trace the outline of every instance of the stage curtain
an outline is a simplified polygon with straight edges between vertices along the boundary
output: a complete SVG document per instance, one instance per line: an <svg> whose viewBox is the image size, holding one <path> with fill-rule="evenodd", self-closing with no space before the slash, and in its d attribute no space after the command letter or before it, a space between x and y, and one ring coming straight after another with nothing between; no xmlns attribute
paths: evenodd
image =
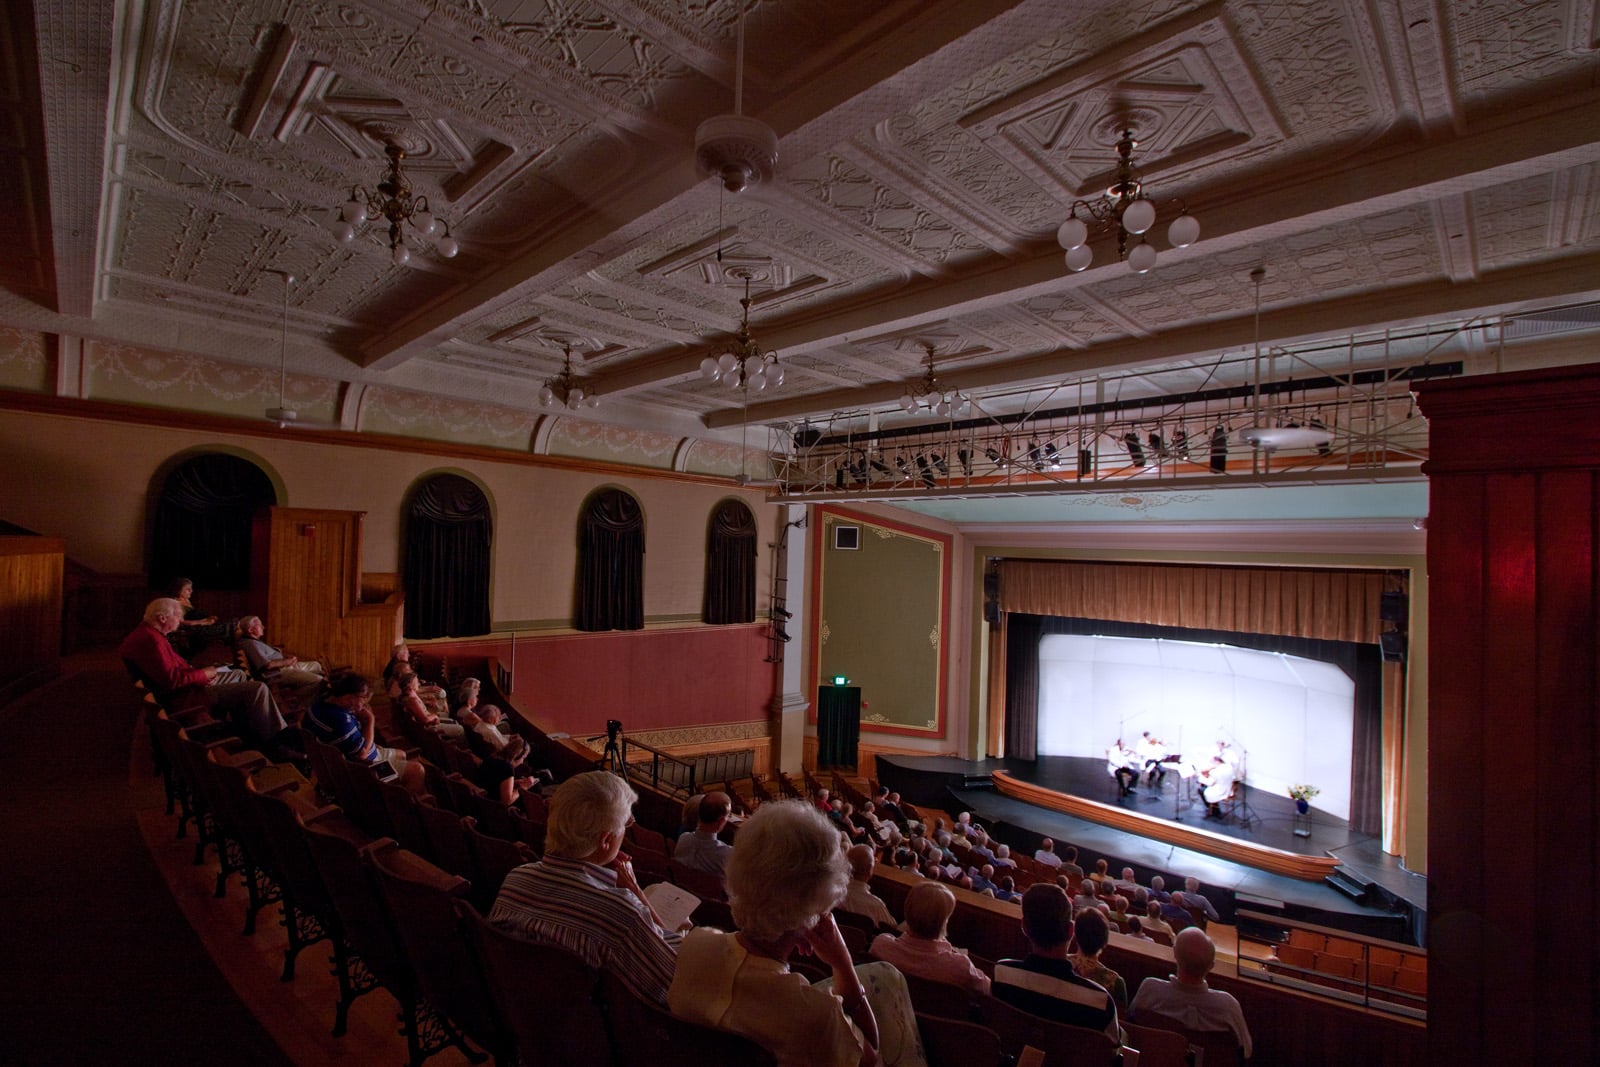
<svg viewBox="0 0 1600 1067"><path fill-rule="evenodd" d="M591 495L580 520L575 626L579 631L643 630L643 566L644 542L642 509L635 498L621 489L607 489Z"/></svg>
<svg viewBox="0 0 1600 1067"><path fill-rule="evenodd" d="M1382 829L1380 736L1383 716L1383 686L1381 653L1377 645L1312 639L1281 635L1200 630L1093 619L1016 614L1008 617L1009 638L1007 654L1007 737L1028 740L1028 755L1010 752L1019 758L1036 758L1039 674L1038 646L1042 636L1061 634L1176 640L1220 644L1279 653L1332 663L1344 670L1355 682L1351 790L1351 828L1377 837Z"/></svg>
<svg viewBox="0 0 1600 1067"><path fill-rule="evenodd" d="M998 623L989 626L988 645L989 658L987 710L986 754L995 757L1005 757L1008 753L1005 738L1005 730L1007 722L1005 671L1008 660L1007 651L1008 615L1001 611Z"/></svg>
<svg viewBox="0 0 1600 1067"><path fill-rule="evenodd" d="M490 632L489 580L492 543L492 523L488 499L474 483L458 475L438 474L424 481L413 493L407 516L404 585L406 591L405 636L416 638L481 635Z"/></svg>
<svg viewBox="0 0 1600 1067"><path fill-rule="evenodd" d="M713 511L709 524L707 539L703 621L709 624L750 623L755 619L755 594L757 529L755 519L749 508L738 500L725 500Z"/></svg>
<svg viewBox="0 0 1600 1067"><path fill-rule="evenodd" d="M1377 644L1380 627L1379 604L1386 577L1393 583L1392 572L1360 570L1066 561L1003 560L999 563L1001 608L1005 611L1050 616L1090 618L1182 628L1283 635L1326 640Z"/></svg>
<svg viewBox="0 0 1600 1067"><path fill-rule="evenodd" d="M200 593L208 589L249 589L252 522L256 510L278 503L270 478L257 466L247 459L223 453L206 453L184 461L168 474L157 502L152 531L149 580L152 588L165 588L177 577L191 578Z"/></svg>
<svg viewBox="0 0 1600 1067"><path fill-rule="evenodd" d="M1007 646L1005 660L1005 755L1020 759L1036 759L1039 682L1039 642L1046 630L1047 625L1059 621L1032 614L1006 613Z"/></svg>

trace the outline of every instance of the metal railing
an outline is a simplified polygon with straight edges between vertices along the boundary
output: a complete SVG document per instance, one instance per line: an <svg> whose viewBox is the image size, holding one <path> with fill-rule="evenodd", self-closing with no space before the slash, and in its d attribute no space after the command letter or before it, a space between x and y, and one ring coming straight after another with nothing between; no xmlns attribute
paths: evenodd
<svg viewBox="0 0 1600 1067"><path fill-rule="evenodd" d="M1421 1020L1427 1017L1427 950L1305 923L1254 911L1238 911L1238 978L1294 989L1388 1013Z"/></svg>

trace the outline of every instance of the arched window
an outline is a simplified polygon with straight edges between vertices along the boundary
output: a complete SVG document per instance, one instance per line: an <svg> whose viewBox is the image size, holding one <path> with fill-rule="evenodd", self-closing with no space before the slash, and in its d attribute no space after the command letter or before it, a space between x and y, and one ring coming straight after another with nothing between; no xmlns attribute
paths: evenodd
<svg viewBox="0 0 1600 1067"><path fill-rule="evenodd" d="M277 504L276 492L268 475L250 460L224 453L203 453L181 462L168 473L156 500L151 542L149 579L152 588L163 588L180 575L191 579L202 589L245 590L249 588L253 515L259 508Z"/></svg>
<svg viewBox="0 0 1600 1067"><path fill-rule="evenodd" d="M708 526L706 557L706 572L703 620L710 624L746 623L754 621L757 529L754 517L748 507L739 500L722 501L713 511Z"/></svg>
<svg viewBox="0 0 1600 1067"><path fill-rule="evenodd" d="M407 597L405 635L416 638L482 635L491 630L489 597L492 526L489 502L482 490L467 478L451 474L438 474L427 479L415 488L407 513L404 582Z"/></svg>
<svg viewBox="0 0 1600 1067"><path fill-rule="evenodd" d="M581 631L636 630L643 628L643 564L644 544L642 511L637 500L620 488L597 491L586 503L580 518L575 628Z"/></svg>

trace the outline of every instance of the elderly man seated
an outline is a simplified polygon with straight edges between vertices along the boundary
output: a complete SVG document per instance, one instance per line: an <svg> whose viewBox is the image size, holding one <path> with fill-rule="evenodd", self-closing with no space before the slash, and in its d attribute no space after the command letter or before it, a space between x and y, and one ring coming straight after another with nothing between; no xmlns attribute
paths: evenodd
<svg viewBox="0 0 1600 1067"><path fill-rule="evenodd" d="M147 604L142 621L122 642L117 652L164 705L173 708L204 707L216 717L231 722L249 742L259 745L268 756L275 758L299 756L279 737L287 725L266 686L233 668L196 667L181 658L166 637L178 628L184 613L183 605L174 598L158 598Z"/></svg>
<svg viewBox="0 0 1600 1067"><path fill-rule="evenodd" d="M1228 992L1210 989L1206 980L1215 962L1215 946L1210 937L1198 928L1192 927L1178 934L1173 946L1176 974L1169 980L1146 978L1139 987L1130 1008L1130 1017L1136 1021L1155 1015L1175 1021L1189 1029L1199 1031L1230 1031L1237 1040L1247 1059L1253 1050L1251 1036L1237 1000Z"/></svg>
<svg viewBox="0 0 1600 1067"><path fill-rule="evenodd" d="M264 641L264 625L259 616L249 615L239 619L237 645L254 677L266 683L275 692L282 692L300 703L309 703L324 680L324 668L317 661L303 661Z"/></svg>
<svg viewBox="0 0 1600 1067"><path fill-rule="evenodd" d="M675 969L680 935L666 930L634 877L629 855L620 851L638 794L620 777L603 771L577 774L559 786L550 800L544 859L517 868L508 874L487 919L508 932L536 943L558 947L580 956L589 966L613 972L635 995L664 1007Z"/></svg>

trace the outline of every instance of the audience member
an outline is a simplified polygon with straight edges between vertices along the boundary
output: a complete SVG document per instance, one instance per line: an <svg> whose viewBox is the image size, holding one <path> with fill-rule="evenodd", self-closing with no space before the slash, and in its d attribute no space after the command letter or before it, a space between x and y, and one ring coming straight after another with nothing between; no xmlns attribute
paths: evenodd
<svg viewBox="0 0 1600 1067"><path fill-rule="evenodd" d="M1100 900L1095 891L1095 884L1089 879L1084 879L1079 886L1077 896L1072 899L1073 910L1075 915L1085 910L1099 910L1103 909L1109 911L1109 907Z"/></svg>
<svg viewBox="0 0 1600 1067"><path fill-rule="evenodd" d="M1150 899L1164 903L1170 900L1170 895L1165 889L1164 878L1160 875L1155 875L1150 879L1149 895Z"/></svg>
<svg viewBox="0 0 1600 1067"><path fill-rule="evenodd" d="M1126 933L1129 937L1140 940L1152 941L1153 940L1148 934L1144 932L1142 921L1138 915L1130 915L1128 920Z"/></svg>
<svg viewBox="0 0 1600 1067"><path fill-rule="evenodd" d="M949 888L932 882L923 882L911 887L904 901L904 933L898 936L886 932L875 938L869 951L874 958L888 962L904 973L965 988L974 992L986 994L990 993L990 979L970 959L965 951L954 946L947 940L947 923L956 906L955 896Z"/></svg>
<svg viewBox="0 0 1600 1067"><path fill-rule="evenodd" d="M992 865L985 864L979 867L969 869L967 873L971 880L971 887L978 892L983 892L987 890L993 890L995 886L994 879L995 871Z"/></svg>
<svg viewBox="0 0 1600 1067"><path fill-rule="evenodd" d="M375 720L370 707L371 687L359 673L345 671L330 678L302 721L302 725L313 737L335 748L348 760L371 765L387 762L405 787L418 794L424 792L424 770L422 764L409 762L401 751L375 744Z"/></svg>
<svg viewBox="0 0 1600 1067"><path fill-rule="evenodd" d="M780 1067L853 1067L872 1063L919 1065L925 1062L903 977L891 966L870 963L857 971L831 911L842 900L850 877L834 826L804 801L766 803L742 825L727 870L730 905L739 930L734 935L702 927L684 937L668 999L674 1014L697 1023L742 1034L770 1050ZM813 985L788 969L787 960L796 950L808 950L834 974L830 982Z"/></svg>
<svg viewBox="0 0 1600 1067"><path fill-rule="evenodd" d="M1078 951L1068 957L1078 975L1100 986L1113 995L1120 1012L1128 1008L1128 997L1126 984L1121 976L1101 961L1100 956L1109 940L1109 926L1104 916L1097 909L1088 909L1074 916L1075 939Z"/></svg>
<svg viewBox="0 0 1600 1067"><path fill-rule="evenodd" d="M128 634L119 647L118 654L135 669L163 704L175 708L203 706L216 718L228 720L251 743L259 746L271 758L293 758L300 755L284 744L281 734L287 725L265 685L232 668L195 667L181 657L166 638L175 631L183 614L183 606L173 598L156 598L147 605L141 623Z"/></svg>
<svg viewBox="0 0 1600 1067"><path fill-rule="evenodd" d="M395 681L400 693L397 702L400 709L419 725L453 741L464 737L465 727L458 721L438 715L428 708L420 693L420 679L413 671L405 670L397 673Z"/></svg>
<svg viewBox="0 0 1600 1067"><path fill-rule="evenodd" d="M1131 894L1138 886L1133 868L1124 866L1115 884L1116 890L1125 894Z"/></svg>
<svg viewBox="0 0 1600 1067"><path fill-rule="evenodd" d="M696 827L693 832L680 836L674 846L672 855L675 860L693 869L719 876L723 875L732 847L718 836L727 825L731 809L731 800L725 792L717 791L701 795L698 810Z"/></svg>
<svg viewBox="0 0 1600 1067"><path fill-rule="evenodd" d="M1062 854L1061 872L1070 877L1080 879L1084 877L1084 872L1077 862L1078 858L1078 849L1074 846L1068 846Z"/></svg>
<svg viewBox="0 0 1600 1067"><path fill-rule="evenodd" d="M205 614L192 603L193 583L189 578L177 578L170 585L170 597L180 605L183 613L176 628L169 636L169 640L183 652L191 655L201 650L209 643L229 641L235 625L229 620L220 620L217 616Z"/></svg>
<svg viewBox="0 0 1600 1067"><path fill-rule="evenodd" d="M1161 904L1155 900L1150 900L1147 905L1146 913L1142 920L1142 924L1146 932L1156 934L1162 934L1170 938L1174 935L1171 926L1161 918Z"/></svg>
<svg viewBox="0 0 1600 1067"><path fill-rule="evenodd" d="M1002 844L997 844L994 849L994 865L997 870L1005 868L1016 868L1016 863L1010 857L1010 851L1009 846Z"/></svg>
<svg viewBox="0 0 1600 1067"><path fill-rule="evenodd" d="M1056 854L1053 840L1047 837L1042 839L1040 847L1034 854L1035 862L1054 868L1060 868L1063 862L1061 857Z"/></svg>
<svg viewBox="0 0 1600 1067"><path fill-rule="evenodd" d="M1129 903L1127 898L1118 892L1112 896L1108 902L1108 909L1105 914L1111 923L1120 927L1126 925L1129 918Z"/></svg>
<svg viewBox="0 0 1600 1067"><path fill-rule="evenodd" d="M399 698L397 675L404 670L416 671L411 665L411 654L409 648L403 641L393 646L389 663L385 666L382 676L383 688L391 700ZM432 712L441 716L449 714L450 708L442 687L422 682L419 686L419 694ZM469 679L476 694L478 679Z"/></svg>
<svg viewBox="0 0 1600 1067"><path fill-rule="evenodd" d="M539 862L518 867L508 874L487 918L498 927L533 942L559 947L581 956L589 966L612 972L639 997L663 1005L673 978L679 935L666 931L636 881L629 858L621 849L637 795L622 777L599 770L577 774L559 786L550 800L544 857Z"/></svg>
<svg viewBox="0 0 1600 1067"><path fill-rule="evenodd" d="M851 876L844 897L838 906L842 910L864 916L881 926L892 927L896 924L883 901L871 892L869 885L875 865L873 850L868 845L863 844L850 847L845 854Z"/></svg>
<svg viewBox="0 0 1600 1067"><path fill-rule="evenodd" d="M473 772L470 780L491 797L508 806L520 800L522 792L534 787L536 779L523 768L518 767L509 759L500 755L492 755L482 759Z"/></svg>
<svg viewBox="0 0 1600 1067"><path fill-rule="evenodd" d="M1068 957L1068 945L1072 936L1071 902L1057 886L1040 883L1029 887L1022 899L1022 927L1031 949L1025 959L1002 960L996 964L992 986L992 995L1027 1012L1067 1024L1101 1031L1120 1043L1120 1034L1115 1003L1107 990L1077 975Z"/></svg>
<svg viewBox="0 0 1600 1067"><path fill-rule="evenodd" d="M1201 910L1208 921L1219 921L1219 915L1213 903L1199 891L1199 881L1193 877L1186 877L1184 890L1173 894L1175 900L1185 908L1197 908Z"/></svg>
<svg viewBox="0 0 1600 1067"><path fill-rule="evenodd" d="M1015 879L1009 875L1000 876L994 884L993 895L995 899L1005 902L1019 902L1022 895L1015 890Z"/></svg>
<svg viewBox="0 0 1600 1067"><path fill-rule="evenodd" d="M1238 1041L1246 1058L1251 1057L1253 1041L1237 1000L1228 992L1210 989L1206 980L1215 962L1215 947L1210 937L1198 928L1191 927L1178 934L1173 946L1176 974L1170 979L1147 978L1141 983L1130 1009L1130 1016L1137 1022L1143 1014L1156 1014L1176 1021L1188 1028L1199 1031L1230 1031Z"/></svg>

